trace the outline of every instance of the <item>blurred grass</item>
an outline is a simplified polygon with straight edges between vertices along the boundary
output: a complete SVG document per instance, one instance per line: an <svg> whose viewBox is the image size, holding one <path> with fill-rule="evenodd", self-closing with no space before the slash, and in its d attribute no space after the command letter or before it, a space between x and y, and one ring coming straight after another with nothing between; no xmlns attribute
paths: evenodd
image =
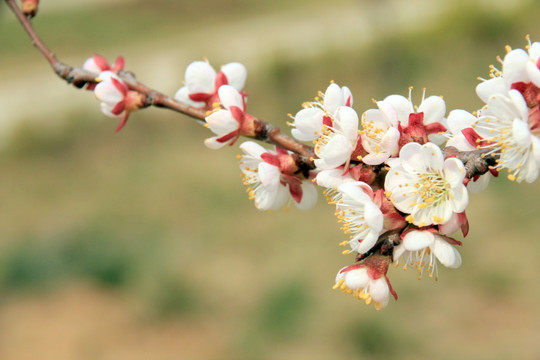
<svg viewBox="0 0 540 360"><path fill-rule="evenodd" d="M0 327L2 308L28 297L39 299L75 283L89 283L120 298L126 296L142 303L141 327L148 328L149 322L182 324L187 328L175 333L180 338L186 333L200 334L199 326L211 328L203 334L213 334L206 347L220 349L217 359L312 359L349 358L452 359L457 358L508 359L519 348L521 359L534 359L540 350L535 339L539 314L536 257L538 253L538 184L514 184L501 177L484 194L472 195L469 216L472 231L461 249L465 265L455 272L440 268L441 282L417 281L415 271L390 271L390 277L401 298L382 313L330 289L336 271L353 260L340 254L337 244L343 239L330 207L321 203L314 211L258 213L246 196L237 167L236 147L210 152L201 143L209 132L193 121L153 108L133 115L124 131L114 134L115 121L100 118L99 112L85 113L67 107L58 117L67 120L55 127L24 122L0 154L1 231L0 254ZM408 86L415 86L414 103L420 103L420 89L427 87L427 95L444 94L449 110L457 107L473 110L482 105L473 92L477 76L486 76L497 54L504 55L504 45L524 46L526 33L539 40L537 16L540 7L537 1L503 14L468 5L448 15L430 30L382 37L366 47L337 51L331 48L314 58L300 59L279 52L270 57L248 78L249 111L283 127L288 112L294 113L332 80L352 88L358 112L372 107L371 98L381 99L394 92L406 95ZM108 6L106 10L72 10L40 17L35 25L57 50L77 54L90 48L107 49L123 41L149 39L164 32L181 31L210 22L227 21L302 5L285 2L222 1L208 8L206 2L133 2L131 7ZM0 41L2 60L35 61L36 54L13 21L3 20ZM205 21L195 15L205 11ZM325 6L321 0L311 5Z"/></svg>

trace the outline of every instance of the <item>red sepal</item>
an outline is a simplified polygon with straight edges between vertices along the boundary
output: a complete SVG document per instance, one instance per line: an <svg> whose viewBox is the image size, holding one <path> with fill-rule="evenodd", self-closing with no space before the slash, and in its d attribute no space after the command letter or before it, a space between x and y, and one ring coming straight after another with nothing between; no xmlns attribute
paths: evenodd
<svg viewBox="0 0 540 360"><path fill-rule="evenodd" d="M193 94L189 94L188 96L192 101L197 102L206 102L212 95L213 94L205 93L195 93Z"/></svg>
<svg viewBox="0 0 540 360"><path fill-rule="evenodd" d="M261 159L267 163L271 165L275 166L279 168L280 164L278 156L274 154L267 152L266 152L261 155Z"/></svg>
<svg viewBox="0 0 540 360"><path fill-rule="evenodd" d="M302 199L303 193L302 186L301 188L301 183L289 183L289 191L292 197L296 203L300 203Z"/></svg>
<svg viewBox="0 0 540 360"><path fill-rule="evenodd" d="M243 122L244 116L244 111L243 111L239 108L236 106L231 106L229 109L230 112L233 117L240 125L241 126Z"/></svg>
<svg viewBox="0 0 540 360"><path fill-rule="evenodd" d="M468 235L469 229L469 224L468 219L465 212L463 212L457 214L459 223L461 223L461 229L463 236L464 237L466 237Z"/></svg>
<svg viewBox="0 0 540 360"><path fill-rule="evenodd" d="M114 64L111 69L112 71L117 72L124 69L125 61L123 57L122 56L118 56Z"/></svg>
<svg viewBox="0 0 540 360"><path fill-rule="evenodd" d="M476 148L478 145L482 145L486 143L486 141L481 139L483 138L476 132L476 131L471 128L466 128L462 130L461 129L462 135L463 134L470 145Z"/></svg>
<svg viewBox="0 0 540 360"><path fill-rule="evenodd" d="M93 57L93 59L97 67L102 71L110 70L111 69L110 66L108 62L105 58L100 55L96 54L94 54Z"/></svg>
<svg viewBox="0 0 540 360"><path fill-rule="evenodd" d="M228 80L225 74L221 71L219 71L216 76L215 81L215 91L218 91L221 86L224 85L228 85Z"/></svg>
<svg viewBox="0 0 540 360"><path fill-rule="evenodd" d="M118 132L123 129L123 128L126 124L129 116L129 114L127 111L124 116L122 118L115 131L116 132Z"/></svg>
<svg viewBox="0 0 540 360"><path fill-rule="evenodd" d="M122 100L118 102L111 111L112 114L116 115L120 115L125 109L125 102L126 101Z"/></svg>
<svg viewBox="0 0 540 360"><path fill-rule="evenodd" d="M393 288L387 276L384 276L384 277L389 288L390 293L392 294L395 300L398 300L398 296L396 292Z"/></svg>
<svg viewBox="0 0 540 360"><path fill-rule="evenodd" d="M234 131L229 133L223 136L216 139L216 141L220 143L224 143L236 137L237 138L228 145L233 145L236 141L236 140L239 136L239 131L237 130Z"/></svg>
<svg viewBox="0 0 540 360"><path fill-rule="evenodd" d="M277 146L274 148L276 149L276 153L279 155L290 155L288 151L285 149L281 147Z"/></svg>
<svg viewBox="0 0 540 360"><path fill-rule="evenodd" d="M447 128L443 125L440 123L437 122L433 123L425 125L425 128L428 134L434 134L444 132L448 131L447 130Z"/></svg>
<svg viewBox="0 0 540 360"><path fill-rule="evenodd" d="M113 77L111 77L111 81L117 90L119 90L123 96L124 97L126 96L128 91L128 87L121 81Z"/></svg>

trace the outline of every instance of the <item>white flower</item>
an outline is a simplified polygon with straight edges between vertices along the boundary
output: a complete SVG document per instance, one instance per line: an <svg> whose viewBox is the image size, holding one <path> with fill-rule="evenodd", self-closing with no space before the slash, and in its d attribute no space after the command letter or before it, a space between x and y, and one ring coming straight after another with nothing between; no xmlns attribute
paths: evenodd
<svg viewBox="0 0 540 360"><path fill-rule="evenodd" d="M104 114L111 117L118 117L125 110L124 102L128 89L126 85L121 80L117 75L109 71L101 72L98 78L101 80L97 85L94 91L95 96L101 103L101 108Z"/></svg>
<svg viewBox="0 0 540 360"><path fill-rule="evenodd" d="M219 99L224 109L219 109L213 112L205 118L207 127L218 136L216 136L206 139L204 142L207 147L213 149L218 149L228 143L232 145L238 138L240 134L240 129L244 122L245 114L245 103L242 95L234 88L228 85L224 85L219 88L218 93Z"/></svg>
<svg viewBox="0 0 540 360"><path fill-rule="evenodd" d="M522 49L517 49L511 50L507 47L508 52L502 61L499 59L502 65L502 71L492 67L490 74L491 79L485 80L481 83L477 85L476 91L479 97L486 103L489 101L490 97L496 94L506 94L517 83L533 83L536 87L540 87L540 42L535 42L531 44L530 38L527 38L529 43L526 51Z"/></svg>
<svg viewBox="0 0 540 360"><path fill-rule="evenodd" d="M336 84L332 82L324 94L320 94L322 101L308 102L304 104L305 108L299 111L293 118L295 121L289 125L296 127L290 131L294 138L301 141L311 141L316 139L321 135L324 125L332 125L333 117L338 108L342 106L352 106L352 95L348 87L340 87Z"/></svg>
<svg viewBox="0 0 540 360"><path fill-rule="evenodd" d="M240 149L246 154L241 157L240 164L244 185L248 186L247 191L250 198L255 201L255 206L260 210L274 210L279 208L287 203L290 194L296 206L304 211L311 208L315 205L317 198L317 190L310 180L303 181L299 179L283 173L275 163L279 163L278 154L267 150L254 142L248 141L240 145ZM279 152L284 152L288 154L287 150L280 149Z"/></svg>
<svg viewBox="0 0 540 360"><path fill-rule="evenodd" d="M351 265L343 268L337 273L333 289L340 289L342 292L352 294L356 299L363 300L369 305L373 302L377 310L387 307L391 293L397 301L397 295L391 286L386 274L388 267L388 257L373 256L365 260L363 263Z"/></svg>
<svg viewBox="0 0 540 360"><path fill-rule="evenodd" d="M223 85L229 85L238 91L242 90L248 73L242 64L234 62L222 66L220 71L216 73L213 67L206 61L195 61L188 66L185 73L185 85L177 91L174 97L177 100L188 105L196 107L206 107L210 109L214 103L219 102L217 96L219 88Z"/></svg>
<svg viewBox="0 0 540 360"><path fill-rule="evenodd" d="M341 245L350 244L351 250L362 254L367 252L375 245L383 228L384 218L380 209L373 201L373 192L369 185L362 182L348 182L337 187L338 192L335 197L336 209L336 215L343 224L342 229L346 234L350 234L350 241L344 241ZM345 250L344 254L350 253L350 250Z"/></svg>
<svg viewBox="0 0 540 360"><path fill-rule="evenodd" d="M396 111L401 131L411 137L413 141L424 143L428 141L440 145L447 139L440 133L446 131L446 118L445 120L446 106L444 100L438 96L431 96L425 99L425 89L424 91L421 104L416 109L411 100L411 94L412 88L410 88L409 99L399 95L390 95L383 100L390 104Z"/></svg>
<svg viewBox="0 0 540 360"><path fill-rule="evenodd" d="M488 153L500 155L496 168L506 168L510 172L509 180L532 182L538 177L540 162L540 131L534 119L529 119L529 110L523 97L519 91L512 90L505 94L495 94L489 100L485 108L481 110L473 128L484 140L477 147L492 150Z"/></svg>
<svg viewBox="0 0 540 360"><path fill-rule="evenodd" d="M82 67L85 70L99 74L104 71L111 71L116 73L124 68L124 58L121 56L117 57L115 63L111 66L105 58L95 53L92 57L86 59Z"/></svg>
<svg viewBox="0 0 540 360"><path fill-rule="evenodd" d="M323 100L322 104L326 111L331 114L335 113L339 107L344 106L352 107L353 101L352 93L349 88L345 86L341 87L334 83L331 83L328 87L323 96Z"/></svg>
<svg viewBox="0 0 540 360"><path fill-rule="evenodd" d="M404 270L408 264L419 270L419 277L421 277L423 269L427 266L426 270L432 278L434 273L437 280L438 275L437 264L437 260L446 267L453 268L457 268L461 265L462 261L461 257L457 249L441 236L430 231L424 230L413 230L406 233L402 240L402 243L393 249L393 254L394 262L398 263L398 259L403 256L405 263Z"/></svg>
<svg viewBox="0 0 540 360"><path fill-rule="evenodd" d="M130 91L127 85L114 73L110 71L105 71L100 73L97 79L99 82L94 89L94 93L96 97L100 102L101 112L107 116L114 118L120 118L121 120L116 130L118 132L124 127L131 111L141 108L143 106L142 101L144 97L143 95L135 91Z"/></svg>
<svg viewBox="0 0 540 360"><path fill-rule="evenodd" d="M421 227L432 224L443 224L450 220L451 216L455 213L460 213L464 211L468 203L468 194L463 182L465 171L463 163L456 158L444 159L441 149L432 143L421 145L417 143L408 143L401 149L398 161L392 162L385 180L385 189L387 195L397 209L410 215L406 217L407 221Z"/></svg>
<svg viewBox="0 0 540 360"><path fill-rule="evenodd" d="M363 130L361 134L362 146L369 153L362 158L363 162L369 165L377 165L385 162L388 158L397 154L398 150L398 142L400 137L400 133L397 127L398 123L397 112L391 104L385 101L378 101L377 105L379 109L370 109L363 113L361 122Z"/></svg>
<svg viewBox="0 0 540 360"><path fill-rule="evenodd" d="M343 106L336 111L332 126L325 125L320 136L317 140L315 146L315 153L318 157L314 162L316 167L322 170L335 168L344 165L348 166L352 154L355 149L359 139L358 124L358 115L351 107Z"/></svg>
<svg viewBox="0 0 540 360"><path fill-rule="evenodd" d="M343 169L339 168L335 168L337 169L323 170L318 173L315 178L316 184L325 188L324 193L328 203L335 203L336 197L339 194L338 190L338 186L345 183L354 182L355 180L348 171L345 175Z"/></svg>
<svg viewBox="0 0 540 360"><path fill-rule="evenodd" d="M473 115L466 111L458 109L451 111L447 119L448 129L450 133L450 137L446 144L446 147L450 146L454 147L460 151L473 151L477 149L476 146L471 145L462 131L465 129L472 129L472 125L476 122L477 118ZM485 189L489 183L490 179L492 175L489 172L474 179L467 184L468 190L474 193L477 193Z"/></svg>

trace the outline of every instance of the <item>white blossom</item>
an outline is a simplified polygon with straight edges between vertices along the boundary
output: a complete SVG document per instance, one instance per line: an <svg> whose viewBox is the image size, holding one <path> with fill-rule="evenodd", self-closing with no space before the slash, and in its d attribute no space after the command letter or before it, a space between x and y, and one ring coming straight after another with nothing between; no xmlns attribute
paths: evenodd
<svg viewBox="0 0 540 360"><path fill-rule="evenodd" d="M379 267L373 267L366 263L350 265L343 268L337 273L333 289L340 289L342 292L351 294L357 299L365 301L367 305L374 303L376 309L379 310L387 306L391 293L397 300L397 295L390 285L390 283L386 277L387 265ZM383 269L381 273L380 267Z"/></svg>
<svg viewBox="0 0 540 360"><path fill-rule="evenodd" d="M242 64L235 62L227 64L222 66L220 71L216 72L212 66L206 61L194 61L186 68L185 75L185 86L181 87L176 93L174 98L183 103L195 107L206 107L211 108L214 103L217 102L217 95L219 88L223 85L229 85L238 91L242 90L248 73Z"/></svg>
<svg viewBox="0 0 540 360"><path fill-rule="evenodd" d="M315 161L315 166L322 170L335 168L345 164L347 167L351 156L356 147L359 138L358 125L358 115L351 107L343 106L338 108L335 114L334 120L332 126L324 125L322 133L317 140L315 146L315 153L318 157Z"/></svg>
<svg viewBox="0 0 540 360"><path fill-rule="evenodd" d="M219 88L218 93L220 102L224 109L217 109L205 118L207 127L217 135L207 139L204 142L207 147L213 149L218 149L228 143L233 143L238 138L240 128L244 121L245 103L241 94L234 88L228 85L224 85Z"/></svg>
<svg viewBox="0 0 540 360"><path fill-rule="evenodd" d="M370 109L363 113L361 121L362 127L361 137L362 147L369 153L363 157L362 161L369 165L377 165L382 163L392 156L397 155L399 149L398 144L400 133L398 129L398 119L397 112L391 104L383 100L377 102L378 109Z"/></svg>
<svg viewBox="0 0 540 360"><path fill-rule="evenodd" d="M446 267L453 268L458 268L462 262L461 256L455 247L450 244L445 238L431 231L423 230L413 230L406 233L402 240L402 243L394 248L393 253L394 262L398 263L400 257L404 257L404 269L409 265L415 267L419 272L420 278L423 271L428 272L430 277L438 278L437 260Z"/></svg>
<svg viewBox="0 0 540 360"><path fill-rule="evenodd" d="M477 147L492 150L487 154L495 154L500 157L496 168L506 168L510 172L509 180L532 182L538 177L540 162L540 130L535 120L529 117L529 110L523 97L519 91L512 90L505 94L495 94L489 100L485 108L481 110L477 119L473 125L473 129L483 138Z"/></svg>
<svg viewBox="0 0 540 360"><path fill-rule="evenodd" d="M240 166L242 173L244 185L248 186L247 191L250 198L255 201L255 206L260 210L274 210L279 208L286 204L291 197L295 204L299 209L306 210L311 208L315 205L317 198L317 189L310 180L301 180L282 173L280 167L265 161L265 158L276 156L276 153L268 150L253 142L249 141L241 144L240 149L245 153L240 158Z"/></svg>
<svg viewBox="0 0 540 360"><path fill-rule="evenodd" d="M492 66L490 74L490 79L484 81L477 85L476 90L478 96L486 103L488 102L491 97L496 94L505 94L512 89L514 84L519 83L533 83L536 87L540 87L540 42L531 43L530 38L528 38L529 43L526 51L522 49L516 49L512 50L507 46L508 51L503 60L499 60L502 66L502 71Z"/></svg>
<svg viewBox="0 0 540 360"><path fill-rule="evenodd" d="M369 185L362 182L349 182L338 186L335 198L336 208L336 215L342 224L342 229L345 233L350 235L350 241L344 241L341 245L349 244L351 250L363 254L370 250L375 244L383 228L384 218L380 209L373 201L373 192ZM343 253L347 254L351 251L347 250Z"/></svg>
<svg viewBox="0 0 540 360"><path fill-rule="evenodd" d="M439 147L432 143L421 145L417 143L408 143L401 150L397 161L392 162L386 177L384 186L387 195L397 209L410 215L406 216L407 221L421 227L432 224L443 224L450 220L451 216L455 213L460 213L464 211L468 203L468 194L463 182L465 171L463 163L456 158L444 159L442 152Z"/></svg>
<svg viewBox="0 0 540 360"><path fill-rule="evenodd" d="M450 112L447 121L449 133L449 138L445 146L451 146L460 151L473 151L477 149L475 146L471 145L462 131L466 129L472 129L473 124L477 121L477 117L470 113L464 110L457 109ZM490 172L486 172L488 173L481 175L476 178L471 180L467 185L467 189L471 192L476 193L483 191L487 186L492 176Z"/></svg>
<svg viewBox="0 0 540 360"><path fill-rule="evenodd" d="M324 125L331 125L333 121L335 113L340 106L352 106L353 98L349 88L345 86L341 87L333 82L326 90L324 94L320 94L321 99L311 102L305 102L304 109L300 110L293 118L294 122L289 125L296 127L290 131L294 138L301 141L312 141L317 139L322 133Z"/></svg>

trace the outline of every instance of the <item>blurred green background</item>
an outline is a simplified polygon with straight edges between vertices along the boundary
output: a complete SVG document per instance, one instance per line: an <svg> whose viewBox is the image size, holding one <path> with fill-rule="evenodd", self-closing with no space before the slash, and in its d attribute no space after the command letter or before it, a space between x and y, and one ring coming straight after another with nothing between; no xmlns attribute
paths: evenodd
<svg viewBox="0 0 540 360"><path fill-rule="evenodd" d="M234 147L212 152L201 141L211 133L191 119L164 110L149 109L132 115L124 131L114 134L116 122L102 116L92 93L74 89L56 78L2 2L0 6L0 236L0 359L261 359L538 359L540 355L540 289L538 278L540 184L514 184L501 177L482 194L472 195L468 214L472 229L461 250L465 264L458 270L440 269L440 281L418 280L415 270L390 269L389 276L401 299L380 312L331 289L336 271L354 260L336 245L344 239L331 209L321 198L314 211L258 212L244 193ZM249 112L285 128L286 113L294 113L332 80L352 88L355 109L360 113L374 106L371 101L395 93L407 95L409 85L414 87L413 98L419 105L423 87L428 95L444 95L448 111L459 107L473 111L482 106L474 91L478 76L486 76L497 55L504 55L504 46L524 47L526 34L539 41L539 1L336 1L162 0L70 1L42 0L41 12L33 23L45 41L66 64L79 65L96 51L111 61L118 55L126 56L126 68L136 73L141 81L171 95L180 87L188 63L207 56L214 66L238 60L248 67Z"/></svg>

